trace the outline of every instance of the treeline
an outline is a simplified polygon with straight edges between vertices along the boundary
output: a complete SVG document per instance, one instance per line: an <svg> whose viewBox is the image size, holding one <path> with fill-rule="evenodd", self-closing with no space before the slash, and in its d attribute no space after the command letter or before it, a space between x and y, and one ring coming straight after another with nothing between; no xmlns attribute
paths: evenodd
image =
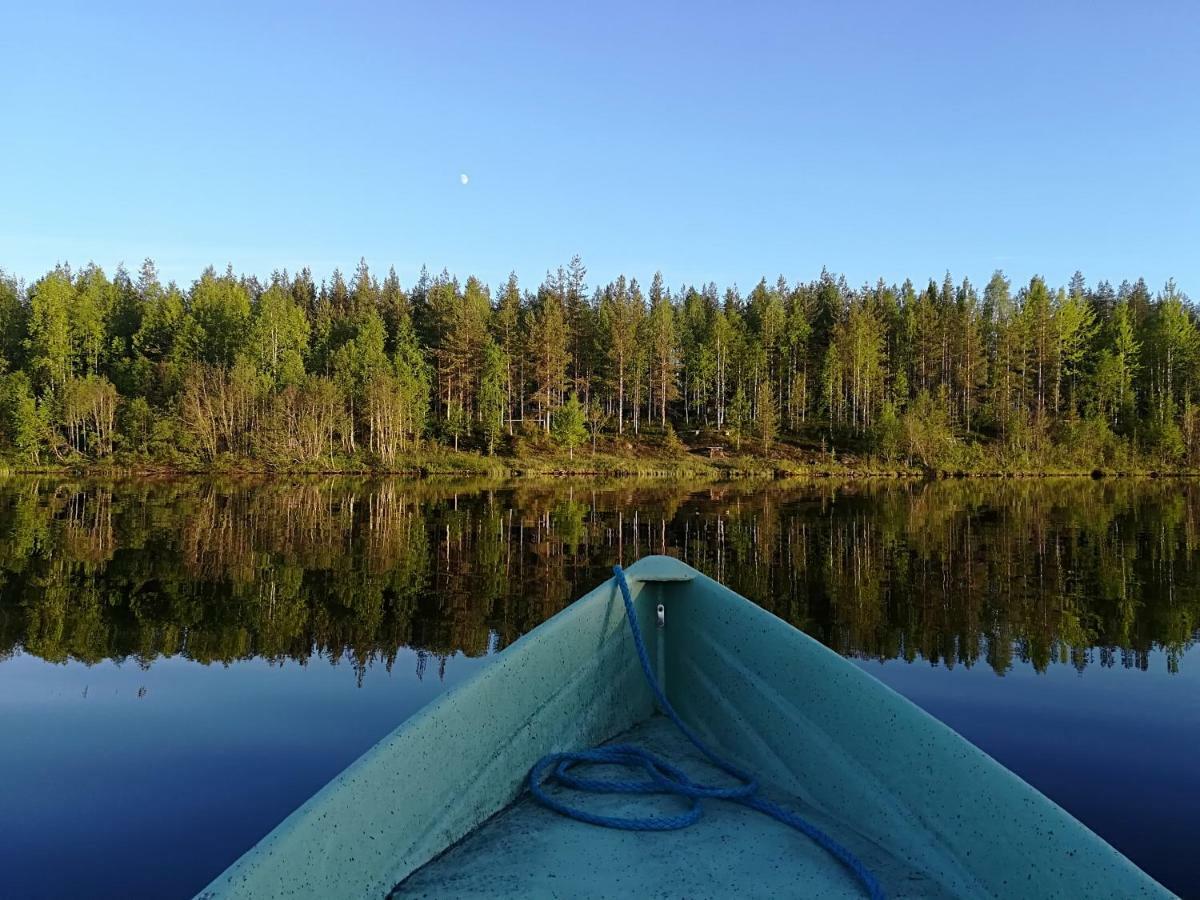
<svg viewBox="0 0 1200 900"><path fill-rule="evenodd" d="M1139 456L1185 465L1200 464L1200 339L1194 309L1172 281L1153 293L1142 280L1089 287L1080 273L1056 289L1037 276L1017 289L998 271L980 291L968 280L853 287L825 271L810 283L760 282L746 295L710 284L669 289L657 274L647 288L623 276L592 291L578 256L530 292L512 276L494 291L473 276L462 283L445 272L403 287L393 269L380 281L362 261L348 283L338 271L318 285L309 270L275 273L268 282L208 269L188 288L162 283L149 259L135 278L120 268L111 279L95 264L76 271L62 264L29 286L0 274L0 453L31 463L104 460L115 454L175 464L236 458L283 466L358 464L386 467L429 442L456 448L518 453L527 444L568 448L616 437L618 449L647 435L678 449L678 433L696 442L767 451L780 442L813 450L840 449L928 466L980 464L990 454L1031 463L1064 449L1087 463L1115 465Z"/></svg>

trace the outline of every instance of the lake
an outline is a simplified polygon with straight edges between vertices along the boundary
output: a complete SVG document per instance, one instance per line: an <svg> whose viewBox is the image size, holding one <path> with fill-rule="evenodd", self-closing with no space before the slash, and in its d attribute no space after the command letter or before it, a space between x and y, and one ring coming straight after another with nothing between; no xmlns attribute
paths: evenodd
<svg viewBox="0 0 1200 900"><path fill-rule="evenodd" d="M1054 799L1173 890L1186 895L1200 886L1200 765L1200 652L1200 481L1074 479L732 483L456 482L312 478L91 481L25 477L0 480L0 852L4 896L191 896L336 773L413 712L488 663L491 656L608 576L611 565L654 552L676 555L807 632L928 710Z"/></svg>

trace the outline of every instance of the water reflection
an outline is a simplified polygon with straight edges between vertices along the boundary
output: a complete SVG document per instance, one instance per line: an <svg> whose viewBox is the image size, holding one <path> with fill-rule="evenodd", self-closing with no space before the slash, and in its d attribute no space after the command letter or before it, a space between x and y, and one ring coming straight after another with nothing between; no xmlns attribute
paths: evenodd
<svg viewBox="0 0 1200 900"><path fill-rule="evenodd" d="M1197 539L1200 491L1193 482L1084 480L628 485L374 481L348 479L84 481L20 478L0 481L0 659L21 649L49 661L135 660L143 666L173 655L208 663L248 659L350 662L361 681L375 664L391 668L401 647L417 648L418 675L458 651L474 656L507 645L605 577L610 564L657 551L676 554L846 655L1009 670L1020 662L1041 671L1052 665L1146 667L1152 651L1160 649L1173 672L1200 628Z"/></svg>

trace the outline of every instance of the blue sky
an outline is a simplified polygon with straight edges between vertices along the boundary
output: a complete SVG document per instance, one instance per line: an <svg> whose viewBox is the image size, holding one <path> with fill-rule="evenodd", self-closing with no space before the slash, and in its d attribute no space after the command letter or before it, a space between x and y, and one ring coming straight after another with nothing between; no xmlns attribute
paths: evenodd
<svg viewBox="0 0 1200 900"><path fill-rule="evenodd" d="M615 4L9 3L0 14L0 116L0 267L30 279L62 260L134 267L151 255L165 276L189 283L208 263L266 275L275 267L352 271L360 256L411 283L422 265L497 282L514 269L528 286L578 251L594 285L624 272L646 280L660 268L671 285L712 280L749 288L762 275L809 279L826 266L852 281L967 275L981 283L999 266L1019 281L1039 272L1062 284L1077 267L1094 281L1143 275L1157 288L1169 275L1200 299L1200 5L1192 3L1042 3Z"/></svg>

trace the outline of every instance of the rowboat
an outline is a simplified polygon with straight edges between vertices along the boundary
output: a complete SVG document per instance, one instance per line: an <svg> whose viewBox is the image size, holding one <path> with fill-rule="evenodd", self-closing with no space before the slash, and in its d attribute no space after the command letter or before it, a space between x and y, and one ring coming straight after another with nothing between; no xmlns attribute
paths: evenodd
<svg viewBox="0 0 1200 900"><path fill-rule="evenodd" d="M252 897L769 897L1165 897L1171 894L1067 812L949 729L863 671L765 610L673 558L652 555L637 562L504 650L481 672L398 727L292 814L201 892L203 898ZM601 792L583 794L570 784L578 762L571 752L598 747L595 776L576 780ZM640 765L625 752L652 759L635 778L611 761ZM671 780L700 788L680 798L656 783ZM634 793L608 791L600 775L634 788ZM733 800L712 799L706 784L726 790Z"/></svg>

